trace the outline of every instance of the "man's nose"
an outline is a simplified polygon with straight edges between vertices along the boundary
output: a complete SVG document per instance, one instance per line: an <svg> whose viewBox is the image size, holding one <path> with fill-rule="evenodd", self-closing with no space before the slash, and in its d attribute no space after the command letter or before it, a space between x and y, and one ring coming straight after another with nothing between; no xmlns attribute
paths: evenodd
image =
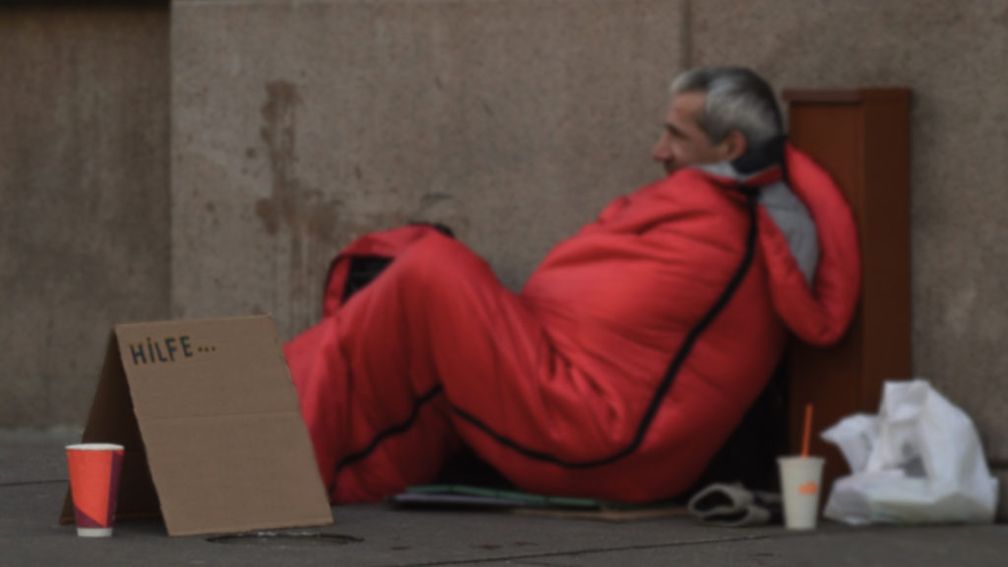
<svg viewBox="0 0 1008 567"><path fill-rule="evenodd" d="M668 133L663 133L652 148L652 156L655 161L662 162L666 162L672 158Z"/></svg>

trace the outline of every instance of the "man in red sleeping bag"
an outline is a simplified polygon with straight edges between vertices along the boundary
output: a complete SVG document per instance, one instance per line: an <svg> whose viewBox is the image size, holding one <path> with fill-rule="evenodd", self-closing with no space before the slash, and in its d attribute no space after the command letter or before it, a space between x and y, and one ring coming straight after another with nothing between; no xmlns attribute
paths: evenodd
<svg viewBox="0 0 1008 567"><path fill-rule="evenodd" d="M369 501L436 478L444 463L464 445L521 489L541 493L641 502L674 497L692 485L768 381L779 360L789 332L809 343L824 345L839 340L851 320L859 290L860 264L855 225L840 191L817 164L784 141L779 110L770 87L750 70L738 68L705 68L688 71L674 80L664 131L653 152L668 176L611 202L594 221L551 251L518 294L502 286L484 261L459 242L428 226L412 226L369 234L348 245L333 263L321 321L284 346L322 476L333 502ZM393 259L372 282L348 294L350 264L377 258Z"/></svg>

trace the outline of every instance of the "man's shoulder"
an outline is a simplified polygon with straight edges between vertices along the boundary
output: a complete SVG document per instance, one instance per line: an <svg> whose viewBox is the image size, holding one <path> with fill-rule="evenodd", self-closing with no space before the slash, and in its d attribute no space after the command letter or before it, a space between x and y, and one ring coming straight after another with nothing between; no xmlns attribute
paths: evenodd
<svg viewBox="0 0 1008 567"><path fill-rule="evenodd" d="M720 179L698 168L683 168L664 178L642 188L638 193L641 197L647 197L681 206L694 207L720 207L735 201L737 184L728 180Z"/></svg>

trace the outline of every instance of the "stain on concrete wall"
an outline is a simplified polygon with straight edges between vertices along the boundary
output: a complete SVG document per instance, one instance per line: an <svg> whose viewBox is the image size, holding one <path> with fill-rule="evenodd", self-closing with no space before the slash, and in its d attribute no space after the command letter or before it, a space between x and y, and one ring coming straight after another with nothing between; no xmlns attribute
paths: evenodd
<svg viewBox="0 0 1008 567"><path fill-rule="evenodd" d="M318 271L311 266L325 260L335 247L332 229L337 223L341 202L336 198L327 198L321 191L307 187L297 175L297 127L298 111L302 103L296 85L283 81L271 81L266 86L266 101L262 108L263 126L260 133L262 143L266 146L272 185L271 196L256 201L255 210L268 234L286 238L289 244L287 259L287 273L289 285L289 312L285 314L287 319L302 325L310 324L314 312L304 310L316 296L309 295L309 291L318 291L317 287L310 285L310 280Z"/></svg>
<svg viewBox="0 0 1008 567"><path fill-rule="evenodd" d="M658 134L668 78L678 60L681 3L651 0L641 2L508 0L451 2L259 2L246 5L177 1L173 6L173 312L181 316L237 314L253 311L272 312L286 337L308 326L319 316L322 283L329 260L338 248L359 234L413 220L442 222L491 263L506 285L517 288L550 247L589 221L606 202L661 174L649 159L649 148ZM220 222L216 228L203 212L213 202Z"/></svg>

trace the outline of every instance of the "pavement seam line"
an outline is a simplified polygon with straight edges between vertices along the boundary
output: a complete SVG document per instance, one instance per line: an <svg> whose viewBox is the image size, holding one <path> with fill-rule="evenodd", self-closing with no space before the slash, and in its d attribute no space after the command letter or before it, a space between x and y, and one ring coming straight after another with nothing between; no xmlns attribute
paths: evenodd
<svg viewBox="0 0 1008 567"><path fill-rule="evenodd" d="M27 481L4 482L0 482L0 488L7 487L11 487L35 485L48 484L60 483L64 483L68 482L68 479L53 479L51 480Z"/></svg>
<svg viewBox="0 0 1008 567"><path fill-rule="evenodd" d="M399 567L435 567L445 565L452 565L482 563L556 557L577 556L612 552L679 547L717 543L732 543L744 541L755 541L767 539L771 539L771 535L753 535L749 536L726 538L718 538L662 544L644 544L604 548L593 548L520 555L507 555L489 558L475 558L417 563L395 564Z"/></svg>

